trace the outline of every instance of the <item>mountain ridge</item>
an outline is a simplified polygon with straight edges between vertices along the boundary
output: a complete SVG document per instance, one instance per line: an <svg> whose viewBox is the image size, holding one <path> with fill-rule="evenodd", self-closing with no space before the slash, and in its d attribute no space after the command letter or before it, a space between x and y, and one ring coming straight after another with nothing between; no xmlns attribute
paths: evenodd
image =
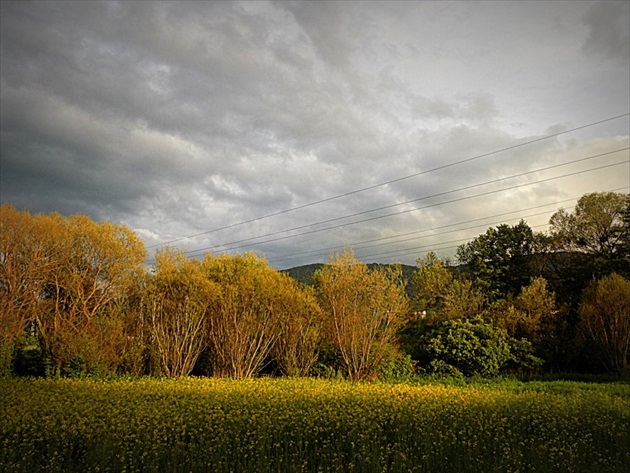
<svg viewBox="0 0 630 473"><path fill-rule="evenodd" d="M300 283L307 285L312 285L312 278L316 271L322 268L327 263L313 263L311 264L302 265L282 270L280 271L286 274ZM413 274L418 270L417 266L401 264L368 263L367 265L370 270L380 267L391 267L399 265L401 268L403 273L403 277L406 281L405 289L408 295L411 295L412 289Z"/></svg>

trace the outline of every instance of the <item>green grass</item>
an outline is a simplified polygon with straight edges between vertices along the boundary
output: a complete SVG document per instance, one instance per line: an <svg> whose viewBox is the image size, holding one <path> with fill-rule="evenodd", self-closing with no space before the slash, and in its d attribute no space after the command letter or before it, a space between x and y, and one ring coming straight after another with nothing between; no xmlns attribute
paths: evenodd
<svg viewBox="0 0 630 473"><path fill-rule="evenodd" d="M622 383L595 384L567 382L478 382L471 385L356 383L311 379L260 379L243 381L189 378L176 380L145 379L137 381L48 380L0 379L0 471L22 472L43 471L243 472L357 471L364 472L442 471L475 472L528 471L625 472L630 462L630 386Z"/></svg>

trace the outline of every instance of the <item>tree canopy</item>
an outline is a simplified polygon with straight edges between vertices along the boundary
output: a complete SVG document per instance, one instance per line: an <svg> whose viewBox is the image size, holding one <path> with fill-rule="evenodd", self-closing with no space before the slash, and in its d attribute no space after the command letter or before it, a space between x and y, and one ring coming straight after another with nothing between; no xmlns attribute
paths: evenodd
<svg viewBox="0 0 630 473"><path fill-rule="evenodd" d="M581 327L587 339L595 344L597 356L608 370L622 373L627 371L630 366L630 281L615 273L613 273L592 282L583 295L583 301L579 310Z"/></svg>
<svg viewBox="0 0 630 473"><path fill-rule="evenodd" d="M569 251L583 252L594 257L595 264L597 273L601 275L620 269L629 270L625 266L629 257L628 241L630 196L626 194L607 192L586 194L579 199L573 212L568 212L562 209L553 214L550 219L550 233L558 249Z"/></svg>
<svg viewBox="0 0 630 473"><path fill-rule="evenodd" d="M525 221L521 220L517 225L511 226L504 224L489 229L483 234L458 248L456 253L458 261L464 266L478 287L482 289L492 301L511 294L517 294L522 286L527 284L533 274L529 258L536 253L541 243L540 237L534 233Z"/></svg>
<svg viewBox="0 0 630 473"><path fill-rule="evenodd" d="M402 326L408 311L408 304L400 269L391 270L380 268L369 271L367 265L356 260L352 252L347 251L339 255L333 255L330 262L315 274L315 284L317 296L324 315L325 326L330 342L340 355L344 367L350 379L357 380L372 377L394 342L398 331Z"/></svg>
<svg viewBox="0 0 630 473"><path fill-rule="evenodd" d="M189 374L240 377L268 374L294 376L343 374L353 380L368 379L387 372L412 373L416 362L424 370L490 374L505 370L536 366L534 354L545 359L544 370L562 370L627 372L630 335L627 298L630 267L630 196L607 192L587 194L580 198L573 212L560 210L551 217L549 233L536 233L524 222L493 227L456 250L460 266L449 265L431 253L420 259L409 286L402 265L366 264L357 260L351 250L332 256L329 262L318 267L309 287L269 266L265 258L251 253L214 255L209 253L201 260L189 258L186 253L169 247L156 250L151 268L146 265L146 249L136 234L124 225L94 221L84 215L31 215L6 204L0 205L0 374L111 375L121 373L184 376Z"/></svg>

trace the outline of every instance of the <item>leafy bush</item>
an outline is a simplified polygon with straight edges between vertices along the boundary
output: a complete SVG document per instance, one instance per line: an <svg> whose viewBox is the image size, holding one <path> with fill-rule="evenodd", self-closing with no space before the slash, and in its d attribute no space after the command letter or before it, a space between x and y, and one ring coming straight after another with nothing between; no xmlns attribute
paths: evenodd
<svg viewBox="0 0 630 473"><path fill-rule="evenodd" d="M387 357L383 364L378 369L378 377L383 380L402 381L411 379L415 374L415 363L409 354L399 354Z"/></svg>
<svg viewBox="0 0 630 473"><path fill-rule="evenodd" d="M475 376L492 377L511 369L532 368L540 364L541 360L533 356L531 344L525 340L516 340L508 336L506 331L484 321L480 316L471 319L449 320L439 322L428 330L422 337L420 341L421 353L421 360L429 373L442 373L453 375L460 373L466 376Z"/></svg>

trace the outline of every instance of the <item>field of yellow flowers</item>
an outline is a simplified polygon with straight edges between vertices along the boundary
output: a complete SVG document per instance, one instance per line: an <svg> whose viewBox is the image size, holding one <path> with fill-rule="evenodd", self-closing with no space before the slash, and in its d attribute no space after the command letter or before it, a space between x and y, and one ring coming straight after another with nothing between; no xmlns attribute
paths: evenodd
<svg viewBox="0 0 630 473"><path fill-rule="evenodd" d="M0 471L15 472L303 472L440 472L505 472L528 471L622 472L630 465L630 386L617 384L614 389L577 387L547 389L544 384L515 387L423 385L349 382L314 379L262 379L240 380L183 378L172 380L113 381L13 379L0 379Z"/></svg>

